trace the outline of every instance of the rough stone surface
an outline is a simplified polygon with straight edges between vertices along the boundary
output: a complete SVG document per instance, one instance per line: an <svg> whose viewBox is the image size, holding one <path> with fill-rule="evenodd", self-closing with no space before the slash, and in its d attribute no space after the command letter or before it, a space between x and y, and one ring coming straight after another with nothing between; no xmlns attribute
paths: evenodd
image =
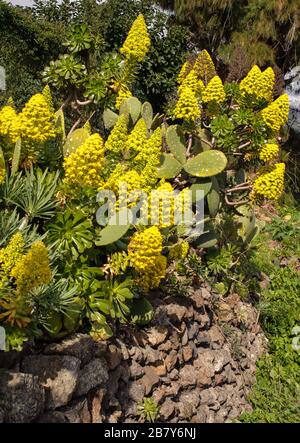
<svg viewBox="0 0 300 443"><path fill-rule="evenodd" d="M97 358L93 360L82 369L79 374L78 378L77 387L74 396L81 396L86 394L92 389L98 386L103 385L109 378L106 360Z"/></svg>
<svg viewBox="0 0 300 443"><path fill-rule="evenodd" d="M82 364L88 363L93 357L95 347L93 341L90 336L83 334L73 334L73 335L65 339L59 343L54 343L47 346L44 351L44 354L67 355L75 357L81 360Z"/></svg>
<svg viewBox="0 0 300 443"><path fill-rule="evenodd" d="M30 374L1 371L0 374L0 406L2 413L2 421L10 423L26 423L32 421L42 413L44 408L45 398L44 388L40 385L38 377Z"/></svg>
<svg viewBox="0 0 300 443"><path fill-rule="evenodd" d="M170 423L226 423L238 418L242 412L252 410L247 398L255 379L256 361L265 350L265 339L257 323L257 312L250 304L244 303L236 293L226 298L221 297L206 284L191 291L189 297L175 296L169 297L164 294L148 294L156 312L151 325L135 328L128 325L119 329L117 335L106 342L92 342L91 338L83 334L76 334L50 345L39 345L37 353L31 345L26 352L5 357L0 351L0 367L6 368L5 377L0 378L0 422L83 423L135 423L142 420L137 414L137 405L147 397L153 398L160 406L159 421ZM7 368L13 368L8 378ZM9 377L14 381L12 385L9 381Z"/></svg>
<svg viewBox="0 0 300 443"><path fill-rule="evenodd" d="M22 371L38 376L40 383L45 387L46 393L46 405L47 409L54 409L60 406L67 405L71 399L76 387L79 374L80 360L75 357L68 356L48 355L37 355L25 357L22 363Z"/></svg>

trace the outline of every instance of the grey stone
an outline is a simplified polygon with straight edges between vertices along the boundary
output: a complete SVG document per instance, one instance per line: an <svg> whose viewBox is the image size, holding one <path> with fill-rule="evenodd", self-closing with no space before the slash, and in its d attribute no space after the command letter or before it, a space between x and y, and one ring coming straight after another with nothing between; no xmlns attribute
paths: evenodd
<svg viewBox="0 0 300 443"><path fill-rule="evenodd" d="M50 424L57 423L66 423L70 422L68 420L62 412L58 411L54 411L50 412L47 412L38 418L37 423L52 423Z"/></svg>
<svg viewBox="0 0 300 443"><path fill-rule="evenodd" d="M145 361L147 364L158 363L163 361L163 357L161 352L158 350L153 349L149 346L147 345L144 350L144 357Z"/></svg>
<svg viewBox="0 0 300 443"><path fill-rule="evenodd" d="M153 346L157 346L164 342L166 339L168 335L168 328L164 326L156 326L158 327L153 327L148 329L147 334L148 342Z"/></svg>
<svg viewBox="0 0 300 443"><path fill-rule="evenodd" d="M84 400L78 400L74 402L73 403L73 404L66 408L63 413L64 415L67 419L69 423L91 423L92 419L91 414L89 410L87 399L82 399Z"/></svg>
<svg viewBox="0 0 300 443"><path fill-rule="evenodd" d="M38 377L30 374L0 371L0 407L2 411L2 418L3 422L14 423L27 423L32 421L38 417L43 412L45 400L44 388L40 385Z"/></svg>
<svg viewBox="0 0 300 443"><path fill-rule="evenodd" d="M155 370L154 367L148 366L144 367L145 375L142 377L141 382L144 385L145 389L145 394L148 395L152 391L153 387L157 385L158 384L160 379Z"/></svg>
<svg viewBox="0 0 300 443"><path fill-rule="evenodd" d="M78 358L69 356L49 355L36 355L34 356L29 356L24 358L22 364L22 369L26 372L38 376L40 383L46 388L46 409L54 409L60 406L67 405L71 398L76 388L80 367L80 361Z"/></svg>
<svg viewBox="0 0 300 443"><path fill-rule="evenodd" d="M197 410L197 414L194 416L192 418L190 422L193 423L206 423L207 421L207 417L209 414L209 409L207 405L201 405Z"/></svg>
<svg viewBox="0 0 300 443"><path fill-rule="evenodd" d="M188 403L192 405L195 410L198 406L200 402L200 392L198 389L194 389L194 390L182 392L179 396L179 401L182 402Z"/></svg>
<svg viewBox="0 0 300 443"><path fill-rule="evenodd" d="M128 394L130 398L136 402L143 400L145 393L145 387L141 382L139 379L138 381L130 382L128 386Z"/></svg>
<svg viewBox="0 0 300 443"><path fill-rule="evenodd" d="M93 359L90 363L83 367L79 374L76 390L73 396L78 397L87 394L90 390L96 387L104 384L108 379L108 371L106 361L102 359Z"/></svg>
<svg viewBox="0 0 300 443"><path fill-rule="evenodd" d="M109 345L109 346L106 358L108 363L108 366L109 370L114 370L120 363L122 359L122 354L121 350L115 345L113 344Z"/></svg>
<svg viewBox="0 0 300 443"><path fill-rule="evenodd" d="M194 367L190 365L187 365L180 369L179 373L179 377L182 387L195 386L197 381L197 375Z"/></svg>
<svg viewBox="0 0 300 443"><path fill-rule="evenodd" d="M200 394L201 400L201 404L205 404L209 406L211 406L215 404L217 400L217 395L214 388L210 388L202 390Z"/></svg>
<svg viewBox="0 0 300 443"><path fill-rule="evenodd" d="M94 343L91 337L88 335L77 333L65 339L59 343L53 343L47 346L44 350L44 354L57 355L67 355L75 357L79 359L84 364L88 363L93 357L94 351Z"/></svg>
<svg viewBox="0 0 300 443"><path fill-rule="evenodd" d="M132 362L130 366L129 365L130 378L135 379L139 378L140 377L144 374L144 370L142 366L138 363L136 361L132 360Z"/></svg>
<svg viewBox="0 0 300 443"><path fill-rule="evenodd" d="M226 365L230 362L231 358L231 356L229 352L225 350L215 350L213 353L213 358L214 356L213 363L214 371L217 373L221 371L225 365Z"/></svg>
<svg viewBox="0 0 300 443"><path fill-rule="evenodd" d="M160 408L160 415L162 419L167 420L172 416L175 410L176 404L172 400L168 399L164 401Z"/></svg>

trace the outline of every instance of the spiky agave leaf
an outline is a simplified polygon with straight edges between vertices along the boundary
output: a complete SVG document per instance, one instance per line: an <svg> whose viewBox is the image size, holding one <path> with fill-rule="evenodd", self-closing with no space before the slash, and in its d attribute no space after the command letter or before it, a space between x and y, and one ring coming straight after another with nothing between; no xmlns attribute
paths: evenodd
<svg viewBox="0 0 300 443"><path fill-rule="evenodd" d="M36 218L47 219L51 218L59 201L55 200L55 193L57 188L59 176L59 171L54 172L50 172L46 169L44 172L39 169L35 169L31 168L30 171L26 171L24 175L20 174L15 177L15 183L12 183L8 180L9 185L7 190L11 189L12 193L6 196L7 203L17 206L30 222L31 221Z"/></svg>

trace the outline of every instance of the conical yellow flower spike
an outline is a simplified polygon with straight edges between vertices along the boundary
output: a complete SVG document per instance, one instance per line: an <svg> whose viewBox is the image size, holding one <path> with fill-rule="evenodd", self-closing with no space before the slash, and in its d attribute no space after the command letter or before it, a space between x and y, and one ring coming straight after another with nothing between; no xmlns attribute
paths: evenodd
<svg viewBox="0 0 300 443"><path fill-rule="evenodd" d="M132 267L138 272L142 272L154 266L155 262L155 258L161 254L163 246L163 238L157 226L153 226L148 228L141 232L137 232L132 236L128 246L128 254L130 261Z"/></svg>
<svg viewBox="0 0 300 443"><path fill-rule="evenodd" d="M11 276L11 270L17 263L21 258L24 250L25 244L23 237L21 233L22 232L18 232L12 236L8 244L5 248L0 249L0 269L4 275L8 277Z"/></svg>
<svg viewBox="0 0 300 443"><path fill-rule="evenodd" d="M166 274L167 266L167 259L164 255L160 255L155 258L153 267L147 269L147 271L141 274L139 278L135 279L136 285L141 288L143 292L147 293L150 289L154 289L159 287L161 280L165 278Z"/></svg>
<svg viewBox="0 0 300 443"><path fill-rule="evenodd" d="M123 154L128 136L127 129L126 117L124 114L119 117L108 138L105 144L105 150L110 154L115 155L119 155Z"/></svg>
<svg viewBox="0 0 300 443"><path fill-rule="evenodd" d="M226 96L223 85L222 81L219 76L215 76L210 81L205 89L202 94L202 99L204 103L213 102L220 103L224 102Z"/></svg>
<svg viewBox="0 0 300 443"><path fill-rule="evenodd" d="M64 179L65 183L83 186L91 187L96 189L101 186L103 181L100 175L103 167L104 159L104 150L103 141L99 134L93 134L74 152L68 157L64 159L65 178Z"/></svg>
<svg viewBox="0 0 300 443"><path fill-rule="evenodd" d="M132 152L137 153L143 150L144 145L147 143L147 129L146 124L143 118L140 118L134 127L131 133L129 134L126 145L126 151L129 152L134 153Z"/></svg>
<svg viewBox="0 0 300 443"><path fill-rule="evenodd" d="M202 50L197 57L194 65L194 69L198 78L204 81L205 84L207 85L210 80L215 76L216 76L216 70L214 64L210 55L207 50Z"/></svg>
<svg viewBox="0 0 300 443"><path fill-rule="evenodd" d="M278 156L279 150L279 146L275 143L266 143L262 148L259 153L259 157L262 161L266 162L270 161L274 159Z"/></svg>
<svg viewBox="0 0 300 443"><path fill-rule="evenodd" d="M262 117L266 125L271 128L274 132L278 132L283 125L287 123L289 114L289 98L287 94L283 94L276 100L264 109L261 112Z"/></svg>
<svg viewBox="0 0 300 443"><path fill-rule="evenodd" d="M179 84L180 85L181 85L183 81L189 73L193 68L192 63L191 65L190 61L186 61L182 66L178 76L177 80Z"/></svg>
<svg viewBox="0 0 300 443"><path fill-rule="evenodd" d="M275 75L273 69L269 67L265 71L261 72L260 68L256 65L254 65L247 75L240 83L240 90L244 96L246 94L257 97L255 98L263 99L267 101L271 101L272 99L275 80Z"/></svg>
<svg viewBox="0 0 300 443"><path fill-rule="evenodd" d="M54 111L53 100L51 90L49 85L46 85L43 90L42 92L48 104L49 108L52 113L54 113Z"/></svg>
<svg viewBox="0 0 300 443"><path fill-rule="evenodd" d="M247 75L240 83L240 90L243 94L256 95L257 95L258 91L258 88L261 76L261 72L260 68L256 65L254 65L251 69Z"/></svg>
<svg viewBox="0 0 300 443"><path fill-rule="evenodd" d="M149 37L147 27L143 15L139 14L137 18L134 22L123 45L120 49L121 54L122 54L128 59L132 58L139 62L142 62L150 48L151 42Z"/></svg>
<svg viewBox="0 0 300 443"><path fill-rule="evenodd" d="M165 277L167 264L166 258L161 254L163 245L162 246L163 239L159 229L155 226L148 228L141 232L136 232L132 237L128 246L128 255L131 265L137 273L138 277L136 280L136 284L140 286L145 293L150 289L158 287L161 279Z"/></svg>
<svg viewBox="0 0 300 443"><path fill-rule="evenodd" d="M196 74L194 69L192 69L182 82L181 86L177 89L179 93L186 87L190 88L194 93L194 94L198 95L202 92L204 88L204 84L201 80L199 81Z"/></svg>
<svg viewBox="0 0 300 443"><path fill-rule="evenodd" d="M277 163L275 165L263 168L260 175L258 177L254 182L253 186L253 190L250 196L252 200L256 200L260 198L264 198L274 200L278 200L282 194L284 189L284 185L285 163Z"/></svg>
<svg viewBox="0 0 300 443"><path fill-rule="evenodd" d="M29 141L34 142L42 143L50 139L55 137L56 134L54 122L54 114L50 110L47 102L43 94L36 94L30 98L23 109L20 115L20 121L22 137Z"/></svg>
<svg viewBox="0 0 300 443"><path fill-rule="evenodd" d="M115 106L117 110L119 110L121 106L122 102L128 98L132 97L132 94L128 87L126 85L122 85L120 89L116 98L116 102Z"/></svg>
<svg viewBox="0 0 300 443"><path fill-rule="evenodd" d="M20 259L11 272L11 276L15 278L18 293L23 295L40 286L43 284L48 284L51 280L52 274L51 272L48 251L43 242L37 241L30 246L29 252Z"/></svg>
<svg viewBox="0 0 300 443"><path fill-rule="evenodd" d="M188 121L193 122L200 117L200 110L198 102L195 93L191 89L187 87L183 87L180 92L178 101L174 110L174 114L175 118L181 118Z"/></svg>
<svg viewBox="0 0 300 443"><path fill-rule="evenodd" d="M0 111L0 135L7 138L8 142L15 143L20 136L20 120L16 112L12 106L6 106L3 107Z"/></svg>
<svg viewBox="0 0 300 443"><path fill-rule="evenodd" d="M257 86L257 94L258 98L260 98L264 99L269 102L272 100L273 96L273 92L275 81L275 74L272 68L270 67L261 73L261 74L259 82Z"/></svg>

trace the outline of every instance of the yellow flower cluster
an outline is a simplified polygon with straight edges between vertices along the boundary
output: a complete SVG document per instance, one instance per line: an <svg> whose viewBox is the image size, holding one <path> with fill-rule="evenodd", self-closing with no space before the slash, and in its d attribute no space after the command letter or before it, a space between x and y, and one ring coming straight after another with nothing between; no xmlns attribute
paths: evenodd
<svg viewBox="0 0 300 443"><path fill-rule="evenodd" d="M162 132L159 126L151 135L147 141L142 147L139 153L135 158L133 163L137 171L141 173L141 184L143 189L150 191L155 185L158 179L157 174L157 169L159 165L161 153L162 139Z"/></svg>
<svg viewBox="0 0 300 443"><path fill-rule="evenodd" d="M127 128L126 117L124 114L119 117L108 138L105 144L105 150L110 154L117 156L124 153L128 135L127 132Z"/></svg>
<svg viewBox="0 0 300 443"><path fill-rule="evenodd" d="M264 99L269 102L272 100L273 96L273 92L275 81L275 74L272 68L270 67L264 71L262 72L258 86L258 95L257 93L258 98L260 98Z"/></svg>
<svg viewBox="0 0 300 443"><path fill-rule="evenodd" d="M128 87L126 85L122 85L119 90L117 95L116 100L115 106L117 110L119 110L121 106L122 102L128 98L132 97L132 94Z"/></svg>
<svg viewBox="0 0 300 443"><path fill-rule="evenodd" d="M279 146L275 143L266 143L262 148L259 153L259 157L261 161L267 162L272 160L278 156L279 150Z"/></svg>
<svg viewBox="0 0 300 443"><path fill-rule="evenodd" d="M33 289L42 285L50 282L52 277L47 249L43 242L39 241L33 243L28 252L17 263L11 271L11 276L15 278L18 294L25 294L29 292Z"/></svg>
<svg viewBox="0 0 300 443"><path fill-rule="evenodd" d="M110 174L107 180L101 185L99 189L106 189L111 190L117 194L118 192L118 183L120 176L124 174L126 172L126 168L124 164L122 163L118 163Z"/></svg>
<svg viewBox="0 0 300 443"><path fill-rule="evenodd" d="M180 225L186 225L190 223L192 219L193 216L192 211L192 197L190 188L184 188L177 196L176 194L175 203L175 210L176 218L175 222L179 224Z"/></svg>
<svg viewBox="0 0 300 443"><path fill-rule="evenodd" d="M165 257L161 255L163 238L159 230L156 226L148 228L141 232L136 232L131 239L128 248L128 254L131 265L139 275L137 282L142 288L145 291L158 286L162 278L164 278L166 271L166 266L167 262Z"/></svg>
<svg viewBox="0 0 300 443"><path fill-rule="evenodd" d="M138 153L143 150L144 147L147 143L147 129L146 124L143 118L140 118L136 124L135 125L131 133L129 134L126 145L126 152L130 153L130 154L134 153Z"/></svg>
<svg viewBox="0 0 300 443"><path fill-rule="evenodd" d="M0 159L0 184L1 184L5 181L5 177L6 173L5 166L1 161Z"/></svg>
<svg viewBox="0 0 300 443"><path fill-rule="evenodd" d="M135 280L137 286L141 288L143 292L147 292L151 289L154 289L158 287L162 279L164 279L166 275L167 265L167 259L164 255L160 255L155 258L153 267L147 269L147 271L141 274L140 277Z"/></svg>
<svg viewBox="0 0 300 443"><path fill-rule="evenodd" d="M253 95L258 98L268 100L266 101L271 101L272 99L275 80L275 75L273 69L270 67L265 70L266 71L261 72L260 68L256 65L254 65L247 75L240 83L240 89L242 94L246 94Z"/></svg>
<svg viewBox="0 0 300 443"><path fill-rule="evenodd" d="M85 142L74 152L68 157L64 158L65 183L98 188L102 183L102 179L100 175L104 161L104 148L103 141L99 134L93 134L87 138Z"/></svg>
<svg viewBox="0 0 300 443"><path fill-rule="evenodd" d="M172 260L181 260L185 258L186 258L187 255L189 250L189 244L187 241L183 241L174 245L170 248L169 254L169 258Z"/></svg>
<svg viewBox="0 0 300 443"><path fill-rule="evenodd" d="M128 59L133 58L137 61L141 62L144 58L150 48L151 42L148 33L146 24L143 15L139 14L133 24L123 45L120 49L120 52Z"/></svg>
<svg viewBox="0 0 300 443"><path fill-rule="evenodd" d="M163 246L163 238L159 230L156 226L152 226L140 232L136 232L132 237L129 243L128 248L128 254L130 261L131 265L138 273L142 273L148 269L153 267L155 263L155 258L161 254Z"/></svg>
<svg viewBox="0 0 300 443"><path fill-rule="evenodd" d="M54 108L52 96L51 90L49 86L50 85L46 85L43 90L42 92L45 99L48 105L50 112L54 113Z"/></svg>
<svg viewBox="0 0 300 443"><path fill-rule="evenodd" d="M181 92L180 90L179 98L177 102L174 110L174 114L175 118L183 119L188 121L193 122L200 117L200 110L198 102L195 94L190 88L186 87L182 87Z"/></svg>
<svg viewBox="0 0 300 443"><path fill-rule="evenodd" d="M276 200L280 197L284 189L284 185L285 163L278 163L272 166L264 167L261 171L261 173L258 177L254 182L253 186L253 190L251 194L251 199L255 200L258 198L265 198L269 199Z"/></svg>
<svg viewBox="0 0 300 443"><path fill-rule="evenodd" d="M29 100L26 104L22 111L19 115L21 128L22 137L29 141L34 142L42 143L50 139L55 137L56 134L54 120L54 114L50 110L47 102L43 94L34 94Z"/></svg>
<svg viewBox="0 0 300 443"><path fill-rule="evenodd" d="M220 103L224 102L226 96L223 85L222 81L219 76L214 76L210 81L205 89L202 94L202 99L204 103L213 102Z"/></svg>
<svg viewBox="0 0 300 443"><path fill-rule="evenodd" d="M174 209L175 203L174 201L175 197L173 193L173 188L171 184L167 182L165 182L156 189L151 192L151 196L149 200L149 216L152 225L156 225L162 228L169 227L174 225Z"/></svg>
<svg viewBox="0 0 300 443"><path fill-rule="evenodd" d="M267 126L269 126L274 132L278 132L283 125L287 123L289 114L289 98L287 94L283 94L276 100L264 109L262 110L261 114L263 119Z"/></svg>
<svg viewBox="0 0 300 443"><path fill-rule="evenodd" d="M115 184L118 189L119 193L119 204L120 206L125 203L129 203L129 205L134 204L136 200L140 195L138 191L141 189L141 177L138 172L134 170L130 170L124 174L119 177ZM129 194L135 191L137 191L135 195L131 195L132 202L129 202Z"/></svg>
<svg viewBox="0 0 300 443"><path fill-rule="evenodd" d="M240 82L240 90L243 94L256 95L258 91L257 90L257 86L259 82L262 73L261 72L260 68L256 65L254 65L248 73L246 77Z"/></svg>
<svg viewBox="0 0 300 443"><path fill-rule="evenodd" d="M215 76L216 76L216 70L214 64L210 55L207 51L208 50L202 50L198 55L194 65L194 69L198 78L204 81L205 85L206 84Z"/></svg>
<svg viewBox="0 0 300 443"><path fill-rule="evenodd" d="M0 135L6 137L10 143L15 143L20 136L20 123L19 118L16 112L13 107L9 106L4 106L0 111Z"/></svg>
<svg viewBox="0 0 300 443"><path fill-rule="evenodd" d="M3 274L4 278L11 276L11 272L15 265L21 258L24 250L25 244L22 234L18 232L12 236L8 244L5 248L0 249L0 269Z"/></svg>
<svg viewBox="0 0 300 443"><path fill-rule="evenodd" d="M204 84L201 80L199 81L196 74L194 69L192 69L182 82L181 86L178 89L179 94L186 87L192 90L194 94L199 95L204 89Z"/></svg>
<svg viewBox="0 0 300 443"><path fill-rule="evenodd" d="M186 61L182 66L178 76L177 80L179 84L183 84L182 83L188 74L193 68L192 63L191 65L190 61Z"/></svg>

